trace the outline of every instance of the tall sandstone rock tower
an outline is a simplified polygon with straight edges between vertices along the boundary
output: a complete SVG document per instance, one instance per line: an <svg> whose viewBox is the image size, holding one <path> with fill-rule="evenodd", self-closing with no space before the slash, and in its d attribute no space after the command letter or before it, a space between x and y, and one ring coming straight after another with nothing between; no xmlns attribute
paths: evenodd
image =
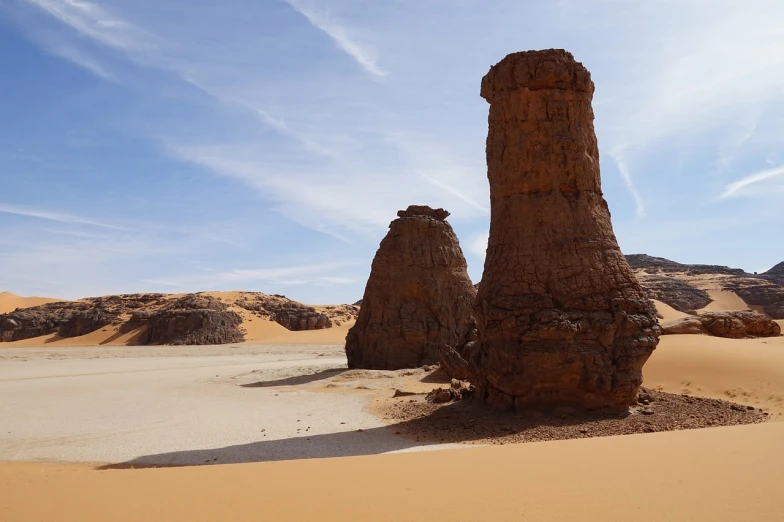
<svg viewBox="0 0 784 522"><path fill-rule="evenodd" d="M382 241L374 259L356 324L349 330L346 340L346 351L349 368L382 369L389 370L414 367L438 362L440 345L456 346L474 326L472 306L475 300L476 292L467 273L467 265L457 238L451 226L445 220L449 213L443 209L435 209L425 206L410 206L407 210L398 212L399 218L391 222L389 232Z"/></svg>
<svg viewBox="0 0 784 522"><path fill-rule="evenodd" d="M481 397L498 409L519 409L564 406L623 409L633 402L642 380L641 368L658 343L659 328L653 304L646 296L620 250L612 228L609 210L601 192L598 147L593 125L592 97L595 88L588 71L565 50L542 50L510 54L492 68L482 80L481 94L490 104L486 149L491 198L491 225L484 271L474 310L478 326L477 344L463 347Z"/></svg>

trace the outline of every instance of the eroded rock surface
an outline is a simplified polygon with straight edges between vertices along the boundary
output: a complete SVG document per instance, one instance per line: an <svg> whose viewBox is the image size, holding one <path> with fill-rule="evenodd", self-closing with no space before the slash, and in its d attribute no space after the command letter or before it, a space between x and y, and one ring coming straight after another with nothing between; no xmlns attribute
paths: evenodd
<svg viewBox="0 0 784 522"><path fill-rule="evenodd" d="M439 345L456 345L473 326L472 307L476 292L467 273L467 265L457 238L446 219L448 211L422 206L412 206L398 213L399 218L391 222L389 232L382 241L373 261L356 324L349 330L346 340L346 351L349 368L394 370L439 362Z"/></svg>
<svg viewBox="0 0 784 522"><path fill-rule="evenodd" d="M713 301L709 294L705 290L697 288L685 281L672 277L653 275L638 274L637 277L642 285L648 292L651 298L658 300L667 304L676 310L686 313L695 314L697 310L704 308Z"/></svg>
<svg viewBox="0 0 784 522"><path fill-rule="evenodd" d="M784 319L784 263L780 263L762 274L748 273L741 269L719 265L683 264L663 258L640 254L626 256L643 286L649 290L654 297L683 312L691 313L708 305L712 300L706 291L702 287L733 292L751 307L759 307L773 319Z"/></svg>
<svg viewBox="0 0 784 522"><path fill-rule="evenodd" d="M523 409L567 405L588 408L624 408L633 403L642 380L641 368L657 344L659 332L656 312L618 247L600 185L599 156L593 125L592 96L595 89L589 72L563 49L513 53L494 66L482 80L481 95L490 103L489 130L486 149L491 198L491 223L485 267L475 306L479 338L460 350L476 374L472 379L480 396L497 409Z"/></svg>
<svg viewBox="0 0 784 522"><path fill-rule="evenodd" d="M7 314L0 315L0 342L10 342L52 334L66 338L84 335L109 325L122 324L124 315L142 307L158 304L162 301L163 294L128 294L130 295L89 298L78 301L70 301L56 302L17 310Z"/></svg>
<svg viewBox="0 0 784 522"><path fill-rule="evenodd" d="M717 312L705 312L699 315L669 322L662 325L662 334L701 334L732 338L769 337L781 335L781 329L778 323L759 312L746 310L733 310Z"/></svg>
<svg viewBox="0 0 784 522"><path fill-rule="evenodd" d="M190 294L182 298L178 299L151 313L146 319L146 329L141 335L139 343L145 345L169 344L174 345L198 345L242 342L244 337L240 329L241 317L235 312L228 310L227 306L213 297Z"/></svg>

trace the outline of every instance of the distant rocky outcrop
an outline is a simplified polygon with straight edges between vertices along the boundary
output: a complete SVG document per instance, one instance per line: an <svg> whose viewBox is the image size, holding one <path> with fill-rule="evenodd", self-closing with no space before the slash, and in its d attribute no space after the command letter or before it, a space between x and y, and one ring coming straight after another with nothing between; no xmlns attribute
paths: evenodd
<svg viewBox="0 0 784 522"><path fill-rule="evenodd" d="M746 275L746 272L742 269L718 265L690 264L684 264L672 261L664 258L651 256L644 254L631 254L625 256L630 266L634 269L641 269L650 272L659 272L670 273L677 272L690 273L694 275L703 274Z"/></svg>
<svg viewBox="0 0 784 522"><path fill-rule="evenodd" d="M143 345L158 345L162 344L179 345L192 345L221 344L242 342L244 337L240 329L242 318L235 312L228 310L227 306L213 297L191 294L173 301L149 314L145 312L146 328L137 341ZM141 320L141 314L138 314L137 321Z"/></svg>
<svg viewBox="0 0 784 522"><path fill-rule="evenodd" d="M642 367L656 346L659 333L655 308L638 282L618 246L601 188L598 151L591 104L594 88L590 73L566 51L554 49L513 53L491 68L482 81L481 94L490 104L488 137L486 146L491 210L491 221L485 266L474 309L479 339L454 351L466 361L479 397L498 409L550 408L560 406L623 409L634 403L642 380Z"/></svg>
<svg viewBox="0 0 784 522"><path fill-rule="evenodd" d="M56 334L64 338L82 336L109 325L122 324L124 315L140 308L158 304L163 300L163 294L129 294L131 295L89 298L78 301L55 302L33 307L21 309L0 316L0 342L9 342L47 335Z"/></svg>
<svg viewBox="0 0 784 522"><path fill-rule="evenodd" d="M398 213L399 218L391 222L389 232L382 241L373 261L356 324L349 330L346 340L346 351L349 367L358 368L391 370L439 362L439 345L456 345L473 326L472 308L475 292L467 272L467 265L457 238L446 219L448 211L422 206L411 206Z"/></svg>
<svg viewBox="0 0 784 522"><path fill-rule="evenodd" d="M734 292L748 305L761 308L768 315L774 319L784 319L784 263L779 263L763 274L752 274L740 269L718 265L684 264L657 257L642 254L626 255L626 257L641 283L649 292L652 297L666 303L676 309L690 314L708 305L712 300L706 291L696 285L709 283L719 289Z"/></svg>
<svg viewBox="0 0 784 522"><path fill-rule="evenodd" d="M259 317L268 318L293 331L322 329L332 327L332 320L326 313L318 312L313 308L288 299L282 296L251 294L251 298L247 298L235 301L237 306L253 312ZM335 311L335 315L346 320L356 316L356 311L335 306L330 308Z"/></svg>
<svg viewBox="0 0 784 522"><path fill-rule="evenodd" d="M696 316L688 317L662 324L662 334L703 334L731 338L768 337L781 335L780 325L759 312L746 310L731 310L733 311L705 312Z"/></svg>
<svg viewBox="0 0 784 522"><path fill-rule="evenodd" d="M784 283L784 262L781 262L762 274L765 277L774 279L780 282Z"/></svg>
<svg viewBox="0 0 784 522"><path fill-rule="evenodd" d="M0 314L0 342L17 341L52 334L65 338L82 336L107 327L115 327L120 334L139 333L133 339L133 344L217 344L238 342L242 340L241 324L243 319L237 312L240 307L258 317L275 321L290 330L309 330L326 328L355 320L360 308L352 305L337 305L314 308L281 296L247 292L240 292L240 298L232 297L225 302L203 293L187 295L177 299L165 294L139 294L115 295L64 302L56 302L17 310L7 314Z"/></svg>
<svg viewBox="0 0 784 522"><path fill-rule="evenodd" d="M712 299L706 291L695 287L683 280L670 277L655 275L637 274L637 278L646 290L651 298L663 302L676 310L686 313L693 314L698 310L703 308L712 302Z"/></svg>

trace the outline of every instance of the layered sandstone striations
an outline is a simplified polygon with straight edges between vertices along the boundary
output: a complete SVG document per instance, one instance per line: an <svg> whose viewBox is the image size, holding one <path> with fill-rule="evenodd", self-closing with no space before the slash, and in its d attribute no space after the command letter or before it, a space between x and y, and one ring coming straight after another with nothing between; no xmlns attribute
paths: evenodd
<svg viewBox="0 0 784 522"><path fill-rule="evenodd" d="M346 340L346 351L349 367L372 369L397 369L438 362L440 345L456 345L473 326L472 307L476 292L467 273L467 265L457 238L446 219L448 211L422 206L410 206L407 210L398 212L399 218L391 222L389 232L382 241L373 261L356 324L349 330Z"/></svg>
<svg viewBox="0 0 784 522"><path fill-rule="evenodd" d="M657 344L659 332L655 310L618 247L600 185L599 156L593 125L592 96L595 89L588 71L563 49L513 53L494 66L482 80L481 95L490 103L489 128L486 149L491 198L491 223L485 267L475 307L479 338L459 350L473 369L478 392L490 405L502 409L544 408L554 406L622 409L633 403L642 380L641 368Z"/></svg>

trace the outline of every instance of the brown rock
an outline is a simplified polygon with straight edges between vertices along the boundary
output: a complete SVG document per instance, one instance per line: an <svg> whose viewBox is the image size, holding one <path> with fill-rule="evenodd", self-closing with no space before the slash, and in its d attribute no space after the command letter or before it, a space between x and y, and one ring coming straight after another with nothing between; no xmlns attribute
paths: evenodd
<svg viewBox="0 0 784 522"><path fill-rule="evenodd" d="M659 332L655 310L619 249L612 228L609 211L601 192L598 149L594 130L591 103L594 87L588 71L563 49L513 53L494 66L482 80L481 95L490 103L489 130L486 148L491 197L491 224L485 267L475 307L479 338L468 361L476 370L477 392L492 406L506 410L568 405L586 408L625 408L634 402L642 379L641 368L657 344Z"/></svg>
<svg viewBox="0 0 784 522"><path fill-rule="evenodd" d="M226 305L211 297L190 294L155 311L149 316L146 329L138 340L141 345L157 345L161 344L180 345L198 345L242 342L245 338L239 328L242 320L238 314L227 309Z"/></svg>
<svg viewBox="0 0 784 522"><path fill-rule="evenodd" d="M662 325L662 334L706 334L720 337L737 338L781 336L781 328L777 322L758 312L747 310L730 310L732 311L705 312L697 316L671 321Z"/></svg>
<svg viewBox="0 0 784 522"><path fill-rule="evenodd" d="M442 345L454 346L463 340L467 331L473 326L472 305L476 292L467 273L467 265L457 238L448 222L444 221L448 213L442 209L433 210L429 207L411 206L399 213L401 217L391 222L388 234L382 241L373 262L356 323L349 331L346 340L346 351L349 368L388 369L412 368L439 362L438 347Z"/></svg>

